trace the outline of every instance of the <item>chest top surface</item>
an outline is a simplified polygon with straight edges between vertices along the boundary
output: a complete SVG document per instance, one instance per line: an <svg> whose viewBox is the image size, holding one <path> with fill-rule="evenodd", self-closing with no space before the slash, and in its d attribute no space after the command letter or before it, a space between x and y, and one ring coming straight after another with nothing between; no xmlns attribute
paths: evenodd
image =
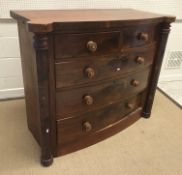
<svg viewBox="0 0 182 175"><path fill-rule="evenodd" d="M54 30L54 26L52 25L60 23L65 25L68 24L78 23L81 25L96 23L102 23L106 25L108 27L116 26L117 23L135 22L136 23L141 21L156 22L173 22L175 19L175 17L158 14L147 12L130 9L98 9L96 10L87 9L83 10L39 10L17 11L11 11L11 16L15 19L19 21L22 21L28 24L28 30L31 32L50 32Z"/></svg>

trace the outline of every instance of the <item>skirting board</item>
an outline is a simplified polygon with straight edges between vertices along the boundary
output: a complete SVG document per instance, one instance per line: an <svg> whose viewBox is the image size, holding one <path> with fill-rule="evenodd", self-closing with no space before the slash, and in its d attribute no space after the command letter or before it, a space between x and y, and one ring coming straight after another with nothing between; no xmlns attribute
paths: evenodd
<svg viewBox="0 0 182 175"><path fill-rule="evenodd" d="M24 97L24 88L15 88L11 89L6 89L0 90L0 100L2 100L16 98Z"/></svg>

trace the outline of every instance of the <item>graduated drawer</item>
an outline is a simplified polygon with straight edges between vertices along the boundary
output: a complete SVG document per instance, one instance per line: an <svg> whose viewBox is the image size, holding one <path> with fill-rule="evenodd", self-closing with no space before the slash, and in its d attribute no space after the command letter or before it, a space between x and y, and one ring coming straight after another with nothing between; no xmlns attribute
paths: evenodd
<svg viewBox="0 0 182 175"><path fill-rule="evenodd" d="M57 142L59 146L68 146L75 141L83 138L84 137L88 137L93 134L102 130L106 129L122 119L122 118L142 105L142 94L140 94L133 97L127 97L127 99L123 99L123 100L103 108L90 112L84 114L79 116L78 118L74 118L70 119L62 120L57 121L57 131L58 135L57 138Z"/></svg>
<svg viewBox="0 0 182 175"><path fill-rule="evenodd" d="M127 97L127 96L132 94L136 94L143 90L147 87L150 70L149 68L146 69L128 76L124 78L116 79L104 82L100 82L100 83L95 85L82 87L71 89L66 89L61 91L57 91L56 94L56 112L57 118L64 118L75 117L81 113L86 112L84 111L94 110L99 107L114 103L115 102Z"/></svg>
<svg viewBox="0 0 182 175"><path fill-rule="evenodd" d="M119 29L118 31L90 33L74 34L56 34L54 35L55 57L56 59L69 58L75 58L91 56L106 55L110 54L111 53L120 53L120 51L126 48L142 46L142 45L146 45L155 41L156 41L156 26L154 25L141 25L137 26L125 27Z"/></svg>
<svg viewBox="0 0 182 175"><path fill-rule="evenodd" d="M120 76L126 73L128 73L152 64L155 52L155 45L150 46L152 47L143 47L135 49L131 49L122 53L123 54L108 56L93 57L83 58L79 59L81 60L74 59L56 62L55 65L56 87L57 88L62 88L72 86L80 85L86 83L90 83L110 78L116 76Z"/></svg>

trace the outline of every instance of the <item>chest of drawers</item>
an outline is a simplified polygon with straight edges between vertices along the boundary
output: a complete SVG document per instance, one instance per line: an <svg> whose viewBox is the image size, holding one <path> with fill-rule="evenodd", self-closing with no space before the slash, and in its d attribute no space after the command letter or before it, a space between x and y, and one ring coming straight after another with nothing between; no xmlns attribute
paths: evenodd
<svg viewBox="0 0 182 175"><path fill-rule="evenodd" d="M127 9L120 10L65 10L19 11L11 11L11 16L18 21L18 25L22 65L26 105L28 126L33 135L41 147L41 161L44 166L49 166L52 162L54 157L66 154L91 145L111 136L132 124L142 116L146 118L150 116L153 101L168 34L170 30L170 23L174 21L176 17L167 16Z"/></svg>

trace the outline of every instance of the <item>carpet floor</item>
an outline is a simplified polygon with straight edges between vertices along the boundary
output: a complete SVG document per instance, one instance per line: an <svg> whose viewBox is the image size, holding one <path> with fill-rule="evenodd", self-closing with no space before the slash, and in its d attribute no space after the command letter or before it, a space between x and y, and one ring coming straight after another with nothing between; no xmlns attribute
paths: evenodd
<svg viewBox="0 0 182 175"><path fill-rule="evenodd" d="M55 159L53 165L47 168L42 167L39 162L40 151L39 147L28 130L26 123L25 103L24 99L4 101L0 102L0 171L0 175L155 175L182 175L182 110L174 104L167 98L158 91L155 98L151 119L141 119L128 128L112 137L94 145L71 154L66 155Z"/></svg>

